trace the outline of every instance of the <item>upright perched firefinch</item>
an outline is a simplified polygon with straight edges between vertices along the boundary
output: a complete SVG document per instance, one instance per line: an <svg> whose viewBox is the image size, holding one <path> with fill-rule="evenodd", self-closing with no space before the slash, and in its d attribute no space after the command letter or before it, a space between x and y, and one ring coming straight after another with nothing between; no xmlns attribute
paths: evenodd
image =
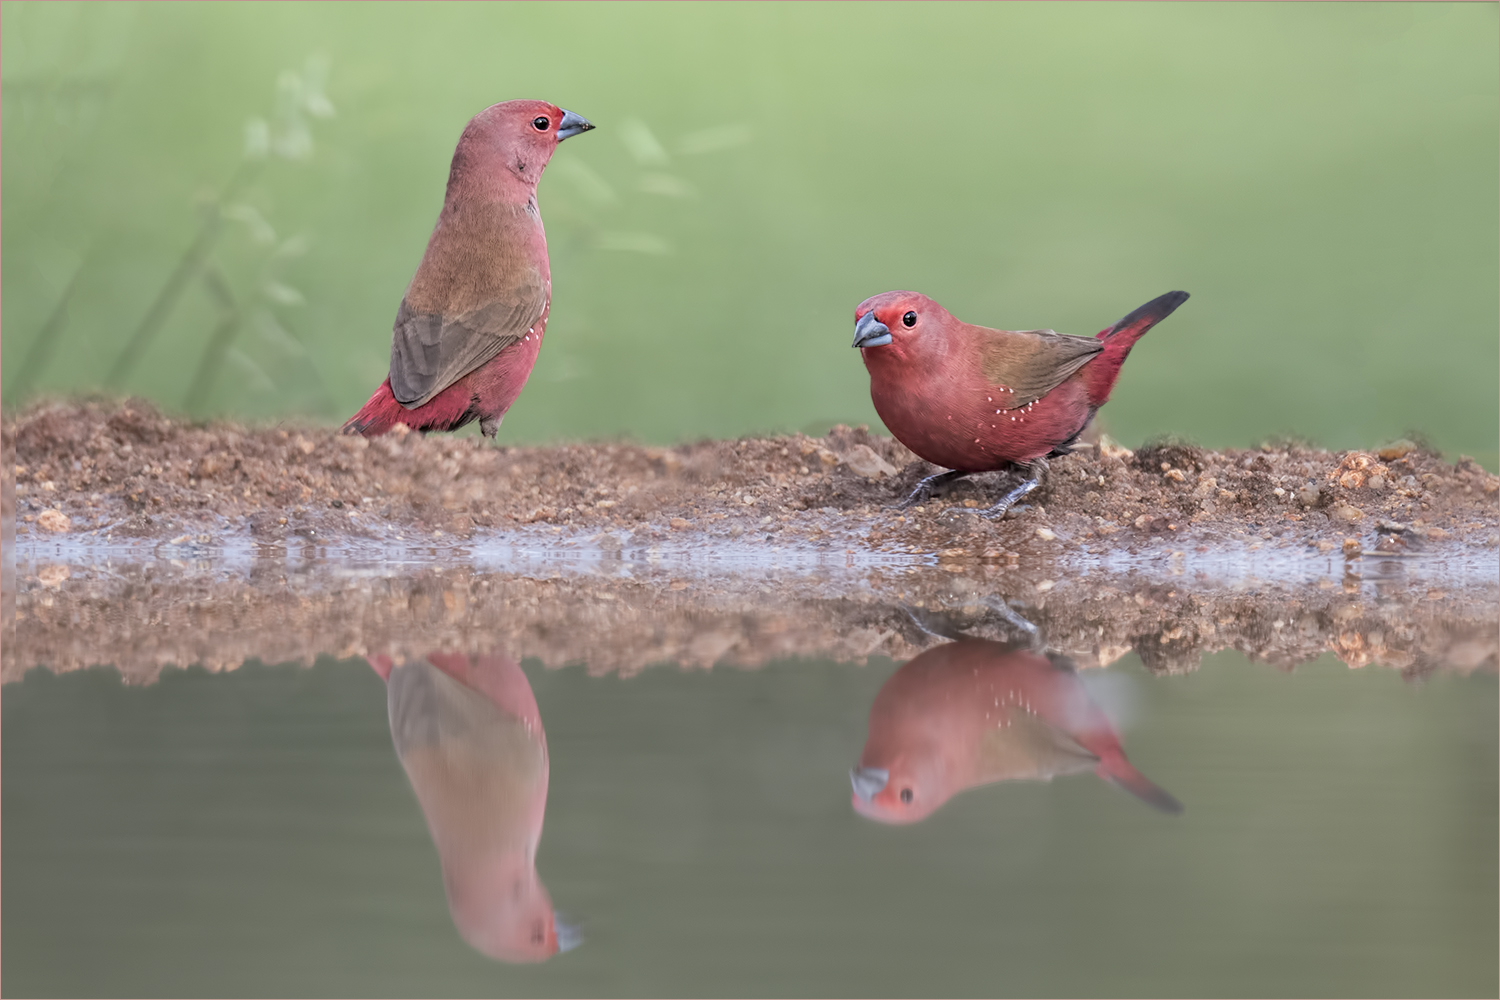
<svg viewBox="0 0 1500 1000"><path fill-rule="evenodd" d="M510 962L539 962L578 943L578 932L559 919L534 867L547 799L550 768L546 739L532 690L521 668L509 658L434 652L398 666L383 655L368 660L387 682L389 724L395 749L417 797L439 856L451 915L463 939L488 956Z"/></svg>
<svg viewBox="0 0 1500 1000"><path fill-rule="evenodd" d="M1090 770L1164 812L1180 812L1182 807L1171 795L1148 780L1128 760L1109 721L1091 699L1066 660L988 640L968 638L931 648L904 665L882 686L871 708L867 740L858 765L851 772L853 807L863 815L888 823L908 823L924 819L957 793L976 786L1008 780L1049 780L1055 776Z"/></svg>
<svg viewBox="0 0 1500 1000"><path fill-rule="evenodd" d="M345 433L382 434L401 422L414 430L453 430L478 418L483 433L492 438L533 368L544 333L551 300L550 271L544 230L537 203L537 184L558 143L595 127L584 118L543 101L517 100L493 105L472 118L460 137L452 159L443 208L424 255L400 305L394 325L389 377L344 427Z"/></svg>
<svg viewBox="0 0 1500 1000"><path fill-rule="evenodd" d="M963 323L922 293L893 290L867 299L857 307L854 346L860 349L871 379L871 394L877 413L894 436L922 459L951 471L925 478L902 506L924 501L936 487L971 473L1023 467L1026 479L982 515L996 518L1039 484L1047 457L1064 454L1107 400L1124 361L1135 342L1188 298L1187 292L1170 291L1135 310L1093 338L1059 334L1051 330L1006 331Z"/></svg>

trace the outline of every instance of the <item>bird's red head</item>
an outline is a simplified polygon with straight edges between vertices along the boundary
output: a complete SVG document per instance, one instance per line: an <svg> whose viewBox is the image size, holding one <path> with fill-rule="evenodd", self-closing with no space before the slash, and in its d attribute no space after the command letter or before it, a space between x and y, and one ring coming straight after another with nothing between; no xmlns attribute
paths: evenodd
<svg viewBox="0 0 1500 1000"><path fill-rule="evenodd" d="M868 364L873 355L884 355L888 352L893 360L908 360L927 355L943 353L944 334L954 318L941 306L923 294L909 291L890 291L867 299L856 307L856 321L853 347L860 348Z"/></svg>
<svg viewBox="0 0 1500 1000"><path fill-rule="evenodd" d="M559 142L596 127L582 117L544 101L514 100L493 105L473 117L464 129L455 151L449 181L449 194L476 184L482 188L504 190L513 188L534 189Z"/></svg>

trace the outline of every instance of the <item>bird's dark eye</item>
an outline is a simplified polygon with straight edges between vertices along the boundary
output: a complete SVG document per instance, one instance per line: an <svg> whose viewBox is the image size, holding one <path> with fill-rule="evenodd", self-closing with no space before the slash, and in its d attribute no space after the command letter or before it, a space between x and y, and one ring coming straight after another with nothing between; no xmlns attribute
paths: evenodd
<svg viewBox="0 0 1500 1000"><path fill-rule="evenodd" d="M900 799L905 804L909 804L913 798L913 794L911 788L903 788L900 793ZM907 316L913 316L914 314L908 312Z"/></svg>
<svg viewBox="0 0 1500 1000"><path fill-rule="evenodd" d="M532 124L535 129L545 132L550 127L550 122L548 118L544 116L539 116L533 120Z"/></svg>
<svg viewBox="0 0 1500 1000"><path fill-rule="evenodd" d="M902 318L903 325L908 328L913 327L917 321L917 314L913 311L907 311ZM904 801L909 801L909 789L904 792L905 797Z"/></svg>

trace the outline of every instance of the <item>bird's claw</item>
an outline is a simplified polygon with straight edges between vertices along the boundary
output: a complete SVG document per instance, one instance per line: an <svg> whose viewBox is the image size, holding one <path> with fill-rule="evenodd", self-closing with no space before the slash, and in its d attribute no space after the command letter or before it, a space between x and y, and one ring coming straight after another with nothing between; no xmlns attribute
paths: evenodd
<svg viewBox="0 0 1500 1000"><path fill-rule="evenodd" d="M968 474L956 471L947 471L929 476L919 481L906 499L888 507L886 509L899 511L924 503L934 496L935 488L945 485Z"/></svg>
<svg viewBox="0 0 1500 1000"><path fill-rule="evenodd" d="M1019 516L1032 509L1030 505L1008 505L998 504L993 507L978 511L979 515L989 520L1000 520Z"/></svg>

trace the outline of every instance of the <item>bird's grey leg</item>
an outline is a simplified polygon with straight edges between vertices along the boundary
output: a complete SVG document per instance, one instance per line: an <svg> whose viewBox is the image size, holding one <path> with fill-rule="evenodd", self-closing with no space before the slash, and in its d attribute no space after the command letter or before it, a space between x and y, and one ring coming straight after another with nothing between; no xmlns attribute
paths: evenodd
<svg viewBox="0 0 1500 1000"><path fill-rule="evenodd" d="M927 635L947 640L956 640L968 638L964 633L939 623L926 621L912 606L904 603L899 606L918 629Z"/></svg>
<svg viewBox="0 0 1500 1000"><path fill-rule="evenodd" d="M992 596L983 601L987 606L999 614L1008 624L1029 636L1032 649L1040 649L1044 646L1038 626L1021 616L1015 611L1003 600Z"/></svg>
<svg viewBox="0 0 1500 1000"><path fill-rule="evenodd" d="M497 417L480 416L480 425L481 433L486 437L492 439L496 436L498 430L504 417L504 413Z"/></svg>
<svg viewBox="0 0 1500 1000"><path fill-rule="evenodd" d="M945 513L973 513L988 519L1000 519L1018 501L1040 485L1041 478L1048 468L1045 459L1038 458L1024 467L1026 478L993 506L983 509L960 507L949 508Z"/></svg>
<svg viewBox="0 0 1500 1000"><path fill-rule="evenodd" d="M950 470L929 476L918 482L909 496L902 502L893 505L888 509L901 510L922 503L931 498L935 490L969 474L970 473Z"/></svg>
<svg viewBox="0 0 1500 1000"><path fill-rule="evenodd" d="M1045 460L1040 458L1032 461L1027 469L1027 478L1011 490L999 501L991 507L977 512L980 516L992 520L1001 518L1019 500L1040 486L1042 477L1049 470Z"/></svg>

